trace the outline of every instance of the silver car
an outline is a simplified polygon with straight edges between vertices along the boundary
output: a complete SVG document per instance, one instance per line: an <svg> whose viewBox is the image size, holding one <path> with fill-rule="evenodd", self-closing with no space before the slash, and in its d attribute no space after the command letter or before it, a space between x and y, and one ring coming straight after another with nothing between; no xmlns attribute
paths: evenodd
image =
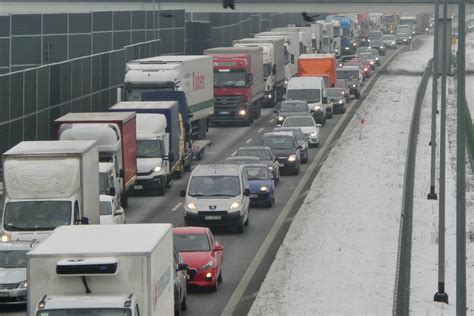
<svg viewBox="0 0 474 316"><path fill-rule="evenodd" d="M308 140L310 148L312 146L319 147L319 131L321 126L320 124L316 124L312 116L292 116L287 118L286 118L281 127L298 127L303 131L305 138Z"/></svg>
<svg viewBox="0 0 474 316"><path fill-rule="evenodd" d="M38 243L27 241L11 241L9 242L0 242L0 305L7 304L27 304L27 253Z"/></svg>

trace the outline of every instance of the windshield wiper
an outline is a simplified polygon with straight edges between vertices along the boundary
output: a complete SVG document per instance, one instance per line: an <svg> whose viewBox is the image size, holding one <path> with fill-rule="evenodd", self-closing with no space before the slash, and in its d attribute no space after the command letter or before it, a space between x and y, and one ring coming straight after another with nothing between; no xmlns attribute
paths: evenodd
<svg viewBox="0 0 474 316"><path fill-rule="evenodd" d="M31 230L31 228L19 227L11 224L8 224L4 225L4 227L8 227L8 229L12 229L18 231L27 231Z"/></svg>
<svg viewBox="0 0 474 316"><path fill-rule="evenodd" d="M204 195L200 193L189 193L190 196L195 197L201 197Z"/></svg>

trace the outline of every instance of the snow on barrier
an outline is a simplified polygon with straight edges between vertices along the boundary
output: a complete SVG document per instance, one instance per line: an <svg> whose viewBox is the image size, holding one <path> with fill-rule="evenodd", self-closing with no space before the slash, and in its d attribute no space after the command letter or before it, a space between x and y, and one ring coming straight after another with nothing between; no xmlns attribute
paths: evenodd
<svg viewBox="0 0 474 316"><path fill-rule="evenodd" d="M400 226L397 267L395 283L393 311L393 315L409 315L410 283L412 237L413 215L413 200L417 139L419 130L421 110L428 82L431 75L432 60L430 60L424 71L423 76L416 93L415 103L410 128L407 150L402 204Z"/></svg>

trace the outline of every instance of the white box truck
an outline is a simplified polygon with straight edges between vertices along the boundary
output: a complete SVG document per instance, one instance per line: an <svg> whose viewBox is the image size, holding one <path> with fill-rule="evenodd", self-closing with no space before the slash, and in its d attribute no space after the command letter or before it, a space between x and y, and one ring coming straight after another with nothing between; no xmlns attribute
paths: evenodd
<svg viewBox="0 0 474 316"><path fill-rule="evenodd" d="M263 47L263 54L265 90L264 103L265 105L274 106L277 102L281 101L285 91L284 85L285 77L285 53L284 40L275 38L244 38L246 39L233 40L233 47Z"/></svg>
<svg viewBox="0 0 474 316"><path fill-rule="evenodd" d="M305 27L289 26L287 27L283 27L275 28L270 31L275 32L298 32L299 36L300 50L299 54L305 54L314 53L313 49L312 38L313 31L311 27Z"/></svg>
<svg viewBox="0 0 474 316"><path fill-rule="evenodd" d="M133 316L174 315L174 273L172 224L128 224L126 225L93 225L60 227L53 232L50 237L28 254L27 276L28 282L28 315L42 316L61 315L88 315Z"/></svg>
<svg viewBox="0 0 474 316"><path fill-rule="evenodd" d="M211 56L197 55L159 56L127 62L124 83L123 101L142 101L142 93L153 91L184 91L186 96L187 101L191 118L192 134L194 139L200 139L205 138L208 128L209 121L214 112L213 77L213 65ZM120 92L118 101L122 100Z"/></svg>
<svg viewBox="0 0 474 316"><path fill-rule="evenodd" d="M262 32L255 34L255 38L280 38L284 40L285 52L285 86L290 78L296 75L297 71L297 61L300 55L300 47L299 32L293 31L280 31L278 32L273 31L269 32Z"/></svg>
<svg viewBox="0 0 474 316"><path fill-rule="evenodd" d="M3 234L2 239L18 240L36 240L41 241L47 238L56 227L64 225L93 224L99 224L99 188L98 149L96 141L23 141L3 154L4 180L5 200L2 221Z"/></svg>

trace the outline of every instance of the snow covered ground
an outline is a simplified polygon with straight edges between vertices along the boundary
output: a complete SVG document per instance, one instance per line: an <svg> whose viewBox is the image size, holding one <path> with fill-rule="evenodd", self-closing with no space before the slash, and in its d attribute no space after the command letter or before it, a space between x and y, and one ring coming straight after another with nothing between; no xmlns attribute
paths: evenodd
<svg viewBox="0 0 474 316"><path fill-rule="evenodd" d="M387 75L380 78L333 150L315 180L303 205L295 218L253 305L250 315L375 314L391 314L392 308L405 158L409 125L419 76L397 75L406 72L421 72L432 52L432 41L430 37L419 50L400 55L393 63ZM456 90L454 78L448 78L448 98L447 125L448 141L446 155L446 290L449 295L449 305L432 302L437 288L437 253L438 201L427 201L430 183L430 166L431 82L429 83L422 112L417 154L414 205L411 286L411 314L416 315L455 315L455 285L455 170ZM467 165L467 262L468 314L474 314L474 175ZM474 114L474 80L472 76L467 78L467 99ZM474 34L469 34L467 42L467 65L474 63ZM365 116L366 124L362 133L358 118ZM439 146L436 160L439 165ZM438 116L438 146L439 142L439 120ZM436 173L439 178L439 167Z"/></svg>

